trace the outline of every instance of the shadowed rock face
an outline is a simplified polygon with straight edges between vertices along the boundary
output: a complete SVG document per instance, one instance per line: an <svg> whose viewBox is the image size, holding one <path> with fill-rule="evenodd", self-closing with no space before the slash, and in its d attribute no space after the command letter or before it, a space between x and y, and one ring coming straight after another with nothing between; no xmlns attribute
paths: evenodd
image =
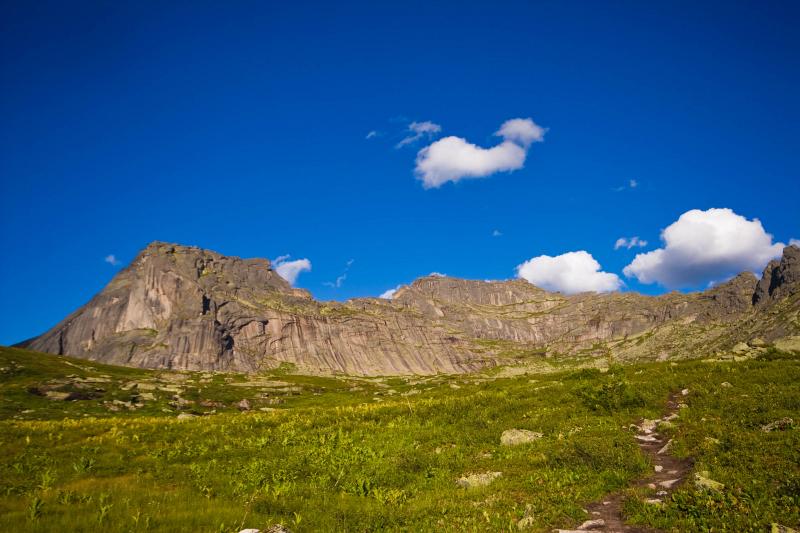
<svg viewBox="0 0 800 533"><path fill-rule="evenodd" d="M673 293L657 297L628 293L564 295L544 291L522 280L488 282L426 276L397 291L392 301L367 298L343 303L314 301L307 291L291 288L264 259L243 260L196 248L155 242L150 245L97 296L48 332L21 345L49 353L72 355L109 363L152 368L255 371L291 362L301 372L371 375L457 373L508 363L527 353L569 354L584 353L601 343L614 342L620 358L656 357L676 347L675 335L691 331L734 331L736 322L753 316L755 300L763 306L797 292L798 248L788 248L783 261L771 267L769 284L759 293L768 275L759 283L752 274L743 274L706 292L689 294ZM695 344L720 345L720 336L710 337L705 333Z"/></svg>
<svg viewBox="0 0 800 533"><path fill-rule="evenodd" d="M793 245L785 248L781 259L771 261L767 266L753 296L753 305L764 305L791 296L800 290L800 247Z"/></svg>

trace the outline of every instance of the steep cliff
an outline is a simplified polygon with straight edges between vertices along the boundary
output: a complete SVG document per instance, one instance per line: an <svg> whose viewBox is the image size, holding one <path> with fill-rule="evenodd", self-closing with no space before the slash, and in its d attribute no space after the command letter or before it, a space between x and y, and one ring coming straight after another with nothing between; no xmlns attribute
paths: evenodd
<svg viewBox="0 0 800 533"><path fill-rule="evenodd" d="M357 299L343 303L314 301L306 291L291 288L263 258L245 260L195 248L156 242L150 245L99 294L45 334L21 344L27 348L57 354L67 354L110 363L152 368L254 371L290 362L301 372L357 374L361 375L459 373L512 362L525 357L587 355L627 359L677 356L679 351L725 347L739 338L744 322L763 337L796 333L797 291L800 248L787 247L783 260L769 266L760 282L749 272L702 293L672 293L656 297L630 293L564 295L547 292L522 280L487 282L428 276L398 290L393 300ZM778 303L787 309L771 328L758 329L759 316Z"/></svg>

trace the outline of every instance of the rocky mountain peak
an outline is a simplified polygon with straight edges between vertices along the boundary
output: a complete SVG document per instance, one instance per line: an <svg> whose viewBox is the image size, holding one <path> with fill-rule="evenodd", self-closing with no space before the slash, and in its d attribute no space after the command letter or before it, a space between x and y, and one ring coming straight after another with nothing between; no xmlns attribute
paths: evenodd
<svg viewBox="0 0 800 533"><path fill-rule="evenodd" d="M765 302L775 302L797 293L800 276L800 247L787 247L781 260L770 264L760 282L748 272L703 292L646 296L631 292L602 294L586 293L570 296L545 291L523 280L481 281L434 275L423 277L398 290L391 301L372 298L354 299L344 303L315 301L307 291L293 288L263 259L241 259L194 247L153 241L97 295L45 334L22 344L31 349L138 367L207 370L255 371L288 363L305 373L341 373L365 375L457 373L513 362L529 354L630 359L664 357L727 345L745 335L769 338L797 334L797 324L781 316L793 316L799 299L790 299L787 312L766 322L754 319Z"/></svg>
<svg viewBox="0 0 800 533"><path fill-rule="evenodd" d="M791 245L784 248L781 260L774 259L766 266L761 279L758 283L752 298L753 304L763 306L800 292L800 248L796 245Z"/></svg>

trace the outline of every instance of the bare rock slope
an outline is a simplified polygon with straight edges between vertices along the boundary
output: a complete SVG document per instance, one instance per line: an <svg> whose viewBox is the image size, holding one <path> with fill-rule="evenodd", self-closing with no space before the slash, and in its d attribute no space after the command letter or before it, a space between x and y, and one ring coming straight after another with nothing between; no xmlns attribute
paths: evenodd
<svg viewBox="0 0 800 533"><path fill-rule="evenodd" d="M630 293L563 295L542 290L522 280L488 282L426 276L397 291L393 300L357 299L343 303L314 301L306 290L294 289L272 270L267 259L240 259L193 247L155 242L148 246L93 299L43 335L22 343L25 348L57 354L66 354L109 363L152 368L255 371L290 363L300 372L372 375L456 373L539 358L603 358L616 360L700 356L726 349L755 337L768 340L800 333L800 247L786 247L783 259L769 264L761 281L748 272L702 293L672 293L656 297Z"/></svg>

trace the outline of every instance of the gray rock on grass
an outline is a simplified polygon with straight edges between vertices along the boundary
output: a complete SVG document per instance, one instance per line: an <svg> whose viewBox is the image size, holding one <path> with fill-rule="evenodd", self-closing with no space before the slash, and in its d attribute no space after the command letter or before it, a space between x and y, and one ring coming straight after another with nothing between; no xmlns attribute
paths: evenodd
<svg viewBox="0 0 800 533"><path fill-rule="evenodd" d="M501 444L505 446L514 446L529 443L541 439L544 435L541 433L523 429L511 429L503 432L501 436Z"/></svg>

